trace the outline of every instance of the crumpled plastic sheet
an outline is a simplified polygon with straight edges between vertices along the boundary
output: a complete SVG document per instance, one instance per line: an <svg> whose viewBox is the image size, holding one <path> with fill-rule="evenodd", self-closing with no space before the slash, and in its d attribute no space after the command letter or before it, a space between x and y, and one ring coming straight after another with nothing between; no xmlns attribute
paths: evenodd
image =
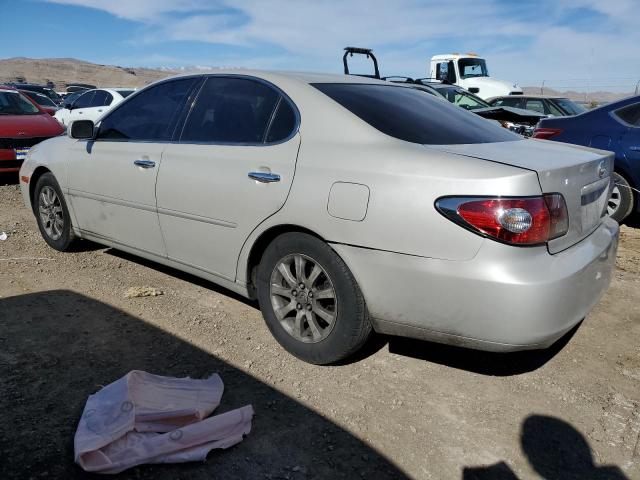
<svg viewBox="0 0 640 480"><path fill-rule="evenodd" d="M219 375L215 374L206 379L174 378L155 375L140 371L133 371L89 396L74 438L75 460L83 469L90 472L114 474L140 464L204 461L210 450L217 448L228 448L240 442L251 431L251 422L254 412L251 405L207 418L219 404L224 390L224 385Z"/></svg>

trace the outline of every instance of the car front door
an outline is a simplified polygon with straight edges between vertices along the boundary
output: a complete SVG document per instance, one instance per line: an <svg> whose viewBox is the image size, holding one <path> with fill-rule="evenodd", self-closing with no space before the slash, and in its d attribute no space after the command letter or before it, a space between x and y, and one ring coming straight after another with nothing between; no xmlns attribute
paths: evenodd
<svg viewBox="0 0 640 480"><path fill-rule="evenodd" d="M285 201L292 182L300 139L297 133L298 114L292 102L279 90L270 84L250 77L238 76L208 76L187 118L179 141L168 145L164 152L157 185L157 201L160 223L169 258L230 280L235 280L237 262L241 248L247 237L261 222L281 208Z"/></svg>
<svg viewBox="0 0 640 480"><path fill-rule="evenodd" d="M142 252L165 256L165 250L157 216L155 188L157 175L162 159L162 153L166 145L173 137L183 107L201 77L186 77L161 83L148 88L110 112L98 125L95 139L90 141L78 141L72 149L69 162L69 192L79 227L88 234L134 248Z"/></svg>

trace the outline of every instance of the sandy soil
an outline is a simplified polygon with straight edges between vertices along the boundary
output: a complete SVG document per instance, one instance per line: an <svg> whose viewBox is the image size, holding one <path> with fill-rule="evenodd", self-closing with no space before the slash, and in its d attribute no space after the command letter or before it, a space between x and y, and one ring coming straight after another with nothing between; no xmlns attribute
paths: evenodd
<svg viewBox="0 0 640 480"><path fill-rule="evenodd" d="M640 230L623 227L617 270L611 289L578 330L547 351L515 354L489 354L400 339L379 338L361 357L339 366L319 367L306 364L285 353L270 336L256 306L220 288L196 278L89 243L76 253L62 254L49 249L39 235L32 214L22 205L16 185L0 186L0 229L9 235L0 245L0 478L88 478L73 462L73 435L87 396L135 368L165 375L201 377L218 371L227 385L220 412L251 403L256 410L253 431L241 444L226 451L213 451L205 464L143 466L121 474L118 478L191 479L217 478L234 479L417 478L421 479L640 478L640 243ZM127 298L126 293L131 287L153 287L164 295Z"/></svg>

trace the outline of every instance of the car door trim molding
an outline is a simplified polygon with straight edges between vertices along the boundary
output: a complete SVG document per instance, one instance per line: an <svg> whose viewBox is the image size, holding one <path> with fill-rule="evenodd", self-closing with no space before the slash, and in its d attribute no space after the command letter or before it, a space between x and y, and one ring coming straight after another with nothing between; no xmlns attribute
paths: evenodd
<svg viewBox="0 0 640 480"><path fill-rule="evenodd" d="M158 207L157 210L158 214L161 214L185 219L192 220L215 225L221 226L229 228L237 228L237 223L197 215L169 209L162 207Z"/></svg>
<svg viewBox="0 0 640 480"><path fill-rule="evenodd" d="M68 191L70 196L80 198L84 198L117 205L129 207L152 212L158 212L155 206L133 202L113 197L76 190L70 188Z"/></svg>
<svg viewBox="0 0 640 480"><path fill-rule="evenodd" d="M107 196L71 189L69 189L68 194L73 197L85 198L98 201L142 210L170 216L192 220L215 225L230 228L236 228L237 224L233 222L196 215L160 207L156 207Z"/></svg>

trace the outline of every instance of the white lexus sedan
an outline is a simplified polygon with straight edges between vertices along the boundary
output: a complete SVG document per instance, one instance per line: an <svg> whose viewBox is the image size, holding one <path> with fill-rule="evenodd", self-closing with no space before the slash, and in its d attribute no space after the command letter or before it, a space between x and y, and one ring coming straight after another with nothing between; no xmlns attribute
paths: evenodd
<svg viewBox="0 0 640 480"><path fill-rule="evenodd" d="M375 331L495 351L534 349L550 346L584 318L608 288L615 262L619 226L605 214L614 158L607 152L520 137L467 111L411 87L350 76L242 71L176 77L155 83L130 96L95 123L82 119L70 123L68 135L48 140L31 149L20 173L23 198L33 211L44 240L55 249L67 252L78 239L89 239L202 277L258 301L270 331L285 349L310 363L325 364L340 361L358 350Z"/></svg>
<svg viewBox="0 0 640 480"><path fill-rule="evenodd" d="M80 95L70 104L65 104L63 108L59 109L54 116L62 125L66 126L71 122L75 120L90 120L95 122L104 114L124 100L128 96L132 94L135 90L130 88L105 88L89 90Z"/></svg>

